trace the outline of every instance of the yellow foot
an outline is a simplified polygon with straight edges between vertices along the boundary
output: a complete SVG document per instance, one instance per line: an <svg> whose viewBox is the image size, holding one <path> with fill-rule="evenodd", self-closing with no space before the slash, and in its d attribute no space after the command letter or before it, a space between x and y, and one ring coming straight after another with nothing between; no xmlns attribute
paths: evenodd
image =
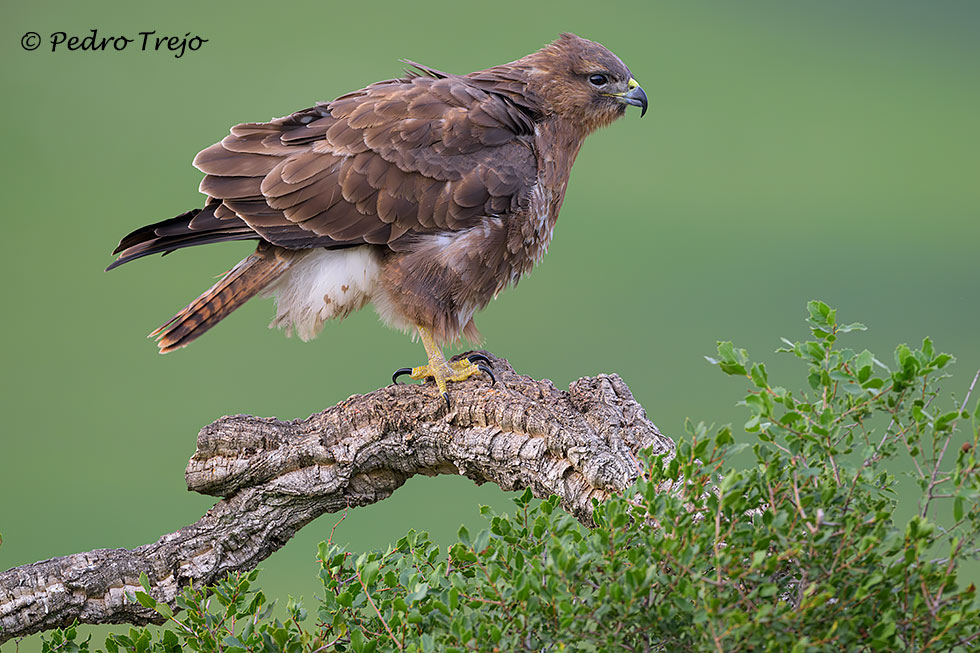
<svg viewBox="0 0 980 653"><path fill-rule="evenodd" d="M451 363L447 361L428 330L422 327L417 327L428 356L428 364L423 366L399 369L392 376L393 383L397 383L399 377L405 375L414 380L422 380L430 377L434 379L440 392L445 400L448 408L450 407L448 391L448 383L462 381L480 372L487 374L491 379L492 385L496 381L490 366L490 360L482 354L472 354L466 358Z"/></svg>
<svg viewBox="0 0 980 653"><path fill-rule="evenodd" d="M448 383L463 381L474 375L483 372L491 378L491 384L495 384L496 379L489 365L489 359L481 354L473 354L467 358L449 363L445 359L432 361L427 365L411 368L402 368L393 373L392 380L396 384L398 378L407 374L411 380L434 379L449 408Z"/></svg>

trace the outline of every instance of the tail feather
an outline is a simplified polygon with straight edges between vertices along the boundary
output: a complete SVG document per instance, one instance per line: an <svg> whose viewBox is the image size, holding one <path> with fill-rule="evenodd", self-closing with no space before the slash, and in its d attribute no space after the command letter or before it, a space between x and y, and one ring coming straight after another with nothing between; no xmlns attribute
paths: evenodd
<svg viewBox="0 0 980 653"><path fill-rule="evenodd" d="M255 253L242 260L216 283L168 321L152 332L148 337L155 337L162 354L184 347L207 331L245 302L280 277L291 266L291 260L281 249L262 244Z"/></svg>

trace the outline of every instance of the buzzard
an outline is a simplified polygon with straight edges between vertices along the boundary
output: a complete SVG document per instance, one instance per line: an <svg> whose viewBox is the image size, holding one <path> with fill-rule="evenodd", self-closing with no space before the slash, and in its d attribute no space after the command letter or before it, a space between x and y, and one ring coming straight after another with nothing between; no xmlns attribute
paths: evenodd
<svg viewBox="0 0 980 653"><path fill-rule="evenodd" d="M186 346L256 294L275 297L277 312L272 324L307 340L316 336L327 320L344 317L370 303L388 326L417 331L429 358L426 365L396 371L413 379L433 378L448 404L447 382L460 381L482 371L494 379L487 359L476 356L449 364L440 347L459 338L480 339L472 317L504 288L517 282L546 252L564 196L572 165L586 135L622 116L628 104L647 110L647 97L622 61L601 44L564 33L556 41L516 61L460 76L406 61L415 70L269 122L237 124L222 141L198 153L193 164L205 174L199 189L208 197L204 207L133 231L119 242L111 269L142 256L223 241L258 240L257 249L154 333L162 354Z"/></svg>

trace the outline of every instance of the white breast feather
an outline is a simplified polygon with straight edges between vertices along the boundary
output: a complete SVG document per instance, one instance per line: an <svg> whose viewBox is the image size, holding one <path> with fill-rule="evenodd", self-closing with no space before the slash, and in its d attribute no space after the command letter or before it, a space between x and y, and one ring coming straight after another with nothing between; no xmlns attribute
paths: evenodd
<svg viewBox="0 0 980 653"><path fill-rule="evenodd" d="M344 317L368 303L376 291L380 268L377 256L370 246L332 250L314 249L300 255L276 283L263 292L264 296L275 296L278 314L269 326L286 329L287 335L294 333L304 341L314 338L320 331L327 320Z"/></svg>

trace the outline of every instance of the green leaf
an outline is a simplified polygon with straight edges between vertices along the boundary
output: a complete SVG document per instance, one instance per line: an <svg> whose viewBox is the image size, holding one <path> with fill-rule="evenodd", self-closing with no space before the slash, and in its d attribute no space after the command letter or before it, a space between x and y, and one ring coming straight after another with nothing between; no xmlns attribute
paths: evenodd
<svg viewBox="0 0 980 653"><path fill-rule="evenodd" d="M722 447L733 444L735 442L730 426L725 426L718 431L715 437L715 446Z"/></svg>
<svg viewBox="0 0 980 653"><path fill-rule="evenodd" d="M169 606L165 603L161 602L157 602L155 609L157 613L168 619L173 616L173 612Z"/></svg>
<svg viewBox="0 0 980 653"><path fill-rule="evenodd" d="M947 354L940 354L929 363L938 369L942 369L949 363L955 361L954 357Z"/></svg>
<svg viewBox="0 0 980 653"><path fill-rule="evenodd" d="M702 440L697 442L693 449L692 453L694 457L702 457L707 449L709 442L708 440Z"/></svg>
<svg viewBox="0 0 980 653"><path fill-rule="evenodd" d="M524 507L530 504L530 503L533 498L533 494L530 488L526 488L524 492L518 497L514 499L515 504L516 504L520 507Z"/></svg>
<svg viewBox="0 0 980 653"><path fill-rule="evenodd" d="M352 650L358 653L362 652L364 648L364 637L361 631L357 629L355 629L350 632L350 642Z"/></svg>
<svg viewBox="0 0 980 653"><path fill-rule="evenodd" d="M157 601L151 597L148 593L136 591L135 596L136 600L144 607L150 609L154 609L157 605Z"/></svg>
<svg viewBox="0 0 980 653"><path fill-rule="evenodd" d="M958 410L954 410L946 413L936 419L935 425L935 429L937 432L941 432L949 430L953 422L954 422L959 418L960 414Z"/></svg>
<svg viewBox="0 0 980 653"><path fill-rule="evenodd" d="M375 583L379 573L380 562L376 560L366 564L361 572L361 575L364 585L369 587Z"/></svg>
<svg viewBox="0 0 980 653"><path fill-rule="evenodd" d="M455 588L451 588L449 592L449 608L454 611L458 608L459 602L459 590Z"/></svg>
<svg viewBox="0 0 980 653"><path fill-rule="evenodd" d="M730 375L746 375L745 365L748 361L747 352L743 349L736 349L731 341L721 341L717 343L717 348L719 357L717 363L722 371Z"/></svg>
<svg viewBox="0 0 980 653"><path fill-rule="evenodd" d="M809 316L808 322L812 325L811 331L820 339L825 339L829 336L836 321L836 312L823 302L818 300L811 300L807 305Z"/></svg>

